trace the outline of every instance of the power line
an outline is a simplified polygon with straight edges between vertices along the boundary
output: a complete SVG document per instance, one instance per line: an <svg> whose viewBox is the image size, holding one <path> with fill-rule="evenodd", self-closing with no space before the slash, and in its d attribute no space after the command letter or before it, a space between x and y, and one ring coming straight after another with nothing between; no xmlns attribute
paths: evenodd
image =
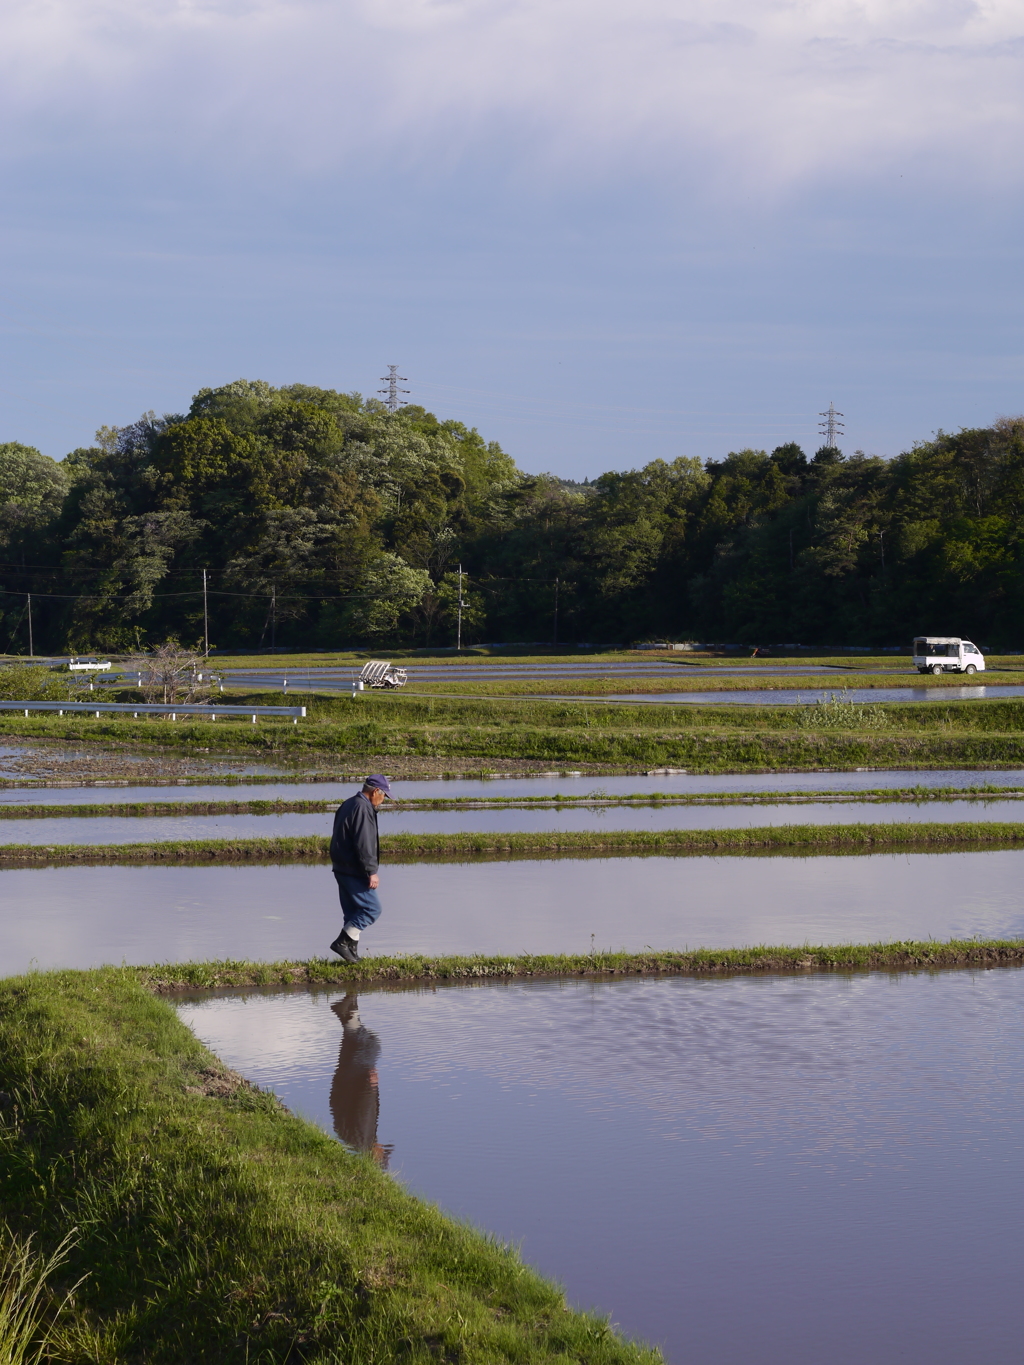
<svg viewBox="0 0 1024 1365"><path fill-rule="evenodd" d="M234 592L223 590L209 589L207 596L282 601L318 602L328 600L387 600L406 597L407 593L401 591L380 593L317 594L310 596L280 594L272 587L259 592ZM144 587L129 593L108 594L92 593L83 594L27 593L23 591L0 588L0 595L23 597L35 596L36 602L40 600L89 601L101 603L117 601L127 601L138 597L145 592ZM201 587L191 591L172 593L149 593L150 600L176 598L204 598L204 593Z"/></svg>

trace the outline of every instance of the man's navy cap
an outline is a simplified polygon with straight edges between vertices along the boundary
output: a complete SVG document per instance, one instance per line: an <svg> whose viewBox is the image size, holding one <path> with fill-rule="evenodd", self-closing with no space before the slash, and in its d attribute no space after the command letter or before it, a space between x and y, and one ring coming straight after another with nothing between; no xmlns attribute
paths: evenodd
<svg viewBox="0 0 1024 1365"><path fill-rule="evenodd" d="M393 799L388 777L379 774L368 776L363 783L364 787L381 790L388 799Z"/></svg>

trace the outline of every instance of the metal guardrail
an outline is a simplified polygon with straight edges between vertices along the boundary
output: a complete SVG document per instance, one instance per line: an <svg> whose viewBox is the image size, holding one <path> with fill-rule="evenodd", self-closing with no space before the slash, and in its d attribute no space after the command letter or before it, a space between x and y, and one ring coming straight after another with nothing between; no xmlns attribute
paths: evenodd
<svg viewBox="0 0 1024 1365"><path fill-rule="evenodd" d="M26 717L32 712L82 713L94 714L97 719L101 714L144 715L168 715L173 721L179 716L200 716L213 720L219 717L250 716L255 725L259 716L290 717L296 725L299 718L305 718L307 711L305 706L254 706L199 704L174 704L20 701L0 701L0 710L23 710Z"/></svg>

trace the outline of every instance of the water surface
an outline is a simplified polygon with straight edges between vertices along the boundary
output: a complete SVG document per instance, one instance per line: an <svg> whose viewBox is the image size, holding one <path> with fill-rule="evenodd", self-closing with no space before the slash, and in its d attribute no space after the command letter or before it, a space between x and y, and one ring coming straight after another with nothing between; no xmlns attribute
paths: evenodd
<svg viewBox="0 0 1024 1365"><path fill-rule="evenodd" d="M1009 1365L1020 1358L1018 1295L1024 1260L1019 1214L1024 1188L1024 974L1006 970L893 976L539 983L401 992L253 994L180 1005L181 1015L225 1061L358 1150L370 1151L413 1191L521 1248L526 1259L564 1284L572 1303L606 1312L627 1334L661 1343L671 1365L965 1365Z"/></svg>
<svg viewBox="0 0 1024 1365"><path fill-rule="evenodd" d="M443 778L394 781L395 797L438 799L573 795L612 795L638 793L720 793L770 791L793 792L813 790L853 791L877 788L960 787L1024 785L1024 769L986 769L886 770L860 769L851 771L769 772L730 774L691 774L681 770L654 770L646 774L604 775L556 772L528 777L501 775L490 778ZM358 789L358 782L284 780L265 784L189 783L129 786L123 782L78 786L0 788L0 804L108 804L119 801L140 802L254 800L343 800Z"/></svg>
<svg viewBox="0 0 1024 1365"><path fill-rule="evenodd" d="M811 803L801 805L619 807L611 806L533 809L516 808L455 811L396 810L382 815L378 826L382 833L524 832L528 833L738 828L796 824L903 823L1014 821L1024 820L1024 799L976 799L907 803ZM334 813L302 814L262 815L115 816L0 819L0 844L43 846L66 844L98 845L209 839L274 838L330 834Z"/></svg>
<svg viewBox="0 0 1024 1365"><path fill-rule="evenodd" d="M1024 849L972 852L796 857L628 857L395 865L382 868L383 916L362 941L367 954L585 952L591 949L657 949L962 937L1024 937ZM287 866L61 867L0 870L0 976L40 968L232 958L268 960L325 956L340 926L336 887L328 866L300 864Z"/></svg>

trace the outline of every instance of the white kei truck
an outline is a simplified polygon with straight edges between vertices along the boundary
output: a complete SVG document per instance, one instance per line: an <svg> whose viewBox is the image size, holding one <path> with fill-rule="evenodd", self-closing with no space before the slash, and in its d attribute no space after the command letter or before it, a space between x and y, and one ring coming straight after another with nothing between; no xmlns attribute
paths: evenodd
<svg viewBox="0 0 1024 1365"><path fill-rule="evenodd" d="M938 675L944 672L958 672L970 675L985 670L986 666L982 653L972 642L956 637L915 637L913 644L913 661L919 672Z"/></svg>

